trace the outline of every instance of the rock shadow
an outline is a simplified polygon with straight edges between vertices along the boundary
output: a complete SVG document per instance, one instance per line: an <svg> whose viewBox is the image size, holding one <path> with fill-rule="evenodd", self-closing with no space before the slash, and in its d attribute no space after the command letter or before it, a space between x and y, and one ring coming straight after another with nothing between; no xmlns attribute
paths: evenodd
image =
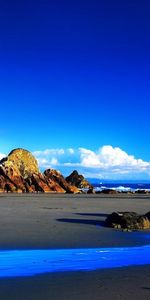
<svg viewBox="0 0 150 300"><path fill-rule="evenodd" d="M82 219L66 218L62 218L58 219L55 219L60 222L79 224L83 224L90 225L99 226L106 227L105 222L105 221L100 220L96 220Z"/></svg>
<svg viewBox="0 0 150 300"><path fill-rule="evenodd" d="M106 217L104 218L108 217L109 214L103 213L76 213L76 215L87 216L91 216L102 217Z"/></svg>

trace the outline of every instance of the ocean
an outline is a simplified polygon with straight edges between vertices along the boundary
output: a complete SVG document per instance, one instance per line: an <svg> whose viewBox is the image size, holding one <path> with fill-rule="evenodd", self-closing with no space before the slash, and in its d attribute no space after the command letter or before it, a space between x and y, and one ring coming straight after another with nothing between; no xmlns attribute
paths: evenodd
<svg viewBox="0 0 150 300"><path fill-rule="evenodd" d="M122 192L134 191L139 190L150 190L150 183L133 183L115 182L116 183L112 182L107 183L105 182L101 182L99 183L92 183L93 186L96 191L101 191L107 189L111 189L116 190Z"/></svg>

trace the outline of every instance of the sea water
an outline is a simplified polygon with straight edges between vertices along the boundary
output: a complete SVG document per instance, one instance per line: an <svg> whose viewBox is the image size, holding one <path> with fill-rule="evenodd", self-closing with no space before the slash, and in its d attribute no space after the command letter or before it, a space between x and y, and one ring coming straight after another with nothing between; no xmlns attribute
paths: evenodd
<svg viewBox="0 0 150 300"><path fill-rule="evenodd" d="M57 272L80 271L88 271L100 269L117 268L137 265L141 265L150 264L150 245L146 245L148 246L132 247L102 248L94 248L72 249L60 249L50 250L46 249L40 250L10 250L0 251L0 278L10 277L25 276L30 276L40 274Z"/></svg>
<svg viewBox="0 0 150 300"><path fill-rule="evenodd" d="M138 190L145 190L150 191L150 183L134 183L128 182L130 183L124 182L103 182L99 183L93 183L94 189L97 191L101 191L107 189L111 189L116 190L120 192L126 192L130 191L134 192Z"/></svg>

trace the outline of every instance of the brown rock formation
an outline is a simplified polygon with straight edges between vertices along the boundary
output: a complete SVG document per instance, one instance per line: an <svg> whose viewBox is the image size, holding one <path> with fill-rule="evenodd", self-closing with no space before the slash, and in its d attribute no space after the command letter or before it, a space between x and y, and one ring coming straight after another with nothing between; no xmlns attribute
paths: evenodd
<svg viewBox="0 0 150 300"><path fill-rule="evenodd" d="M19 148L11 151L7 157L2 159L0 162L1 165L5 168L6 172L9 177L13 176L21 176L24 178L26 178L34 173L38 173L40 172L39 170L37 161L31 153L29 151Z"/></svg>
<svg viewBox="0 0 150 300"><path fill-rule="evenodd" d="M5 171L0 165L0 191L3 192L16 191L16 187L14 183L11 180L5 173Z"/></svg>
<svg viewBox="0 0 150 300"><path fill-rule="evenodd" d="M67 178L66 176L66 181L70 184L75 186L80 189L85 189L83 188L89 189L93 188L91 184L85 179L83 175L79 175L79 174L75 169Z"/></svg>
<svg viewBox="0 0 150 300"><path fill-rule="evenodd" d="M45 192L50 193L48 192L71 193L77 193L80 191L76 187L69 185L60 172L55 170L46 170L43 175L39 170L37 161L34 157L29 151L19 148L10 152L8 156L0 161L0 192Z"/></svg>
<svg viewBox="0 0 150 300"><path fill-rule="evenodd" d="M30 187L25 180L34 174L38 174L39 172L38 164L36 160L32 154L29 151L19 148L10 152L8 156L0 161L0 170L1 168L0 177L1 181L0 188L4 189L2 182L3 181L4 184L5 180L7 185L4 191L17 192L33 192L34 188ZM2 176L3 176L4 181L3 179L2 181Z"/></svg>
<svg viewBox="0 0 150 300"><path fill-rule="evenodd" d="M45 171L44 174L48 179L54 181L52 182L56 182L56 184L60 184L59 185L62 189L68 193L79 193L79 189L75 186L74 185L70 185L59 171L53 169L49 169Z"/></svg>

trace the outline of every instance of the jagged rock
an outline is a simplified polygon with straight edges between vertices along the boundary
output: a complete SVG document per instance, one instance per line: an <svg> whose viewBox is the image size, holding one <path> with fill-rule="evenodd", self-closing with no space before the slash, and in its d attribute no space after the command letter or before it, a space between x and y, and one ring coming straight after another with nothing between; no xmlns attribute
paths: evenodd
<svg viewBox="0 0 150 300"><path fill-rule="evenodd" d="M80 192L78 188L75 186L70 185L65 179L62 174L58 171L53 169L49 169L45 171L44 174L48 179L53 181L54 182L62 188L62 191L66 191L68 193L78 193Z"/></svg>
<svg viewBox="0 0 150 300"><path fill-rule="evenodd" d="M108 216L105 222L108 227L119 228L133 230L146 229L150 229L150 221L146 215L140 215L134 212L114 212Z"/></svg>
<svg viewBox="0 0 150 300"><path fill-rule="evenodd" d="M14 183L10 180L8 176L5 176L5 173L4 173L2 168L0 166L0 188L1 192L14 192L16 191L16 187Z"/></svg>
<svg viewBox="0 0 150 300"><path fill-rule="evenodd" d="M78 193L80 192L78 188L68 183L60 172L55 170L46 170L43 175L39 170L37 161L32 154L28 151L21 148L12 150L7 157L3 158L0 162L0 192L44 192L51 193L49 192L70 193Z"/></svg>
<svg viewBox="0 0 150 300"><path fill-rule="evenodd" d="M43 174L39 173L37 174L32 174L31 179L32 184L35 188L35 191L40 192L45 192L47 193L52 191L51 189L47 183Z"/></svg>
<svg viewBox="0 0 150 300"><path fill-rule="evenodd" d="M83 177L85 176L79 175L79 174L75 169L67 178L66 176L66 181L70 184L75 186L80 189L90 189L94 187Z"/></svg>

